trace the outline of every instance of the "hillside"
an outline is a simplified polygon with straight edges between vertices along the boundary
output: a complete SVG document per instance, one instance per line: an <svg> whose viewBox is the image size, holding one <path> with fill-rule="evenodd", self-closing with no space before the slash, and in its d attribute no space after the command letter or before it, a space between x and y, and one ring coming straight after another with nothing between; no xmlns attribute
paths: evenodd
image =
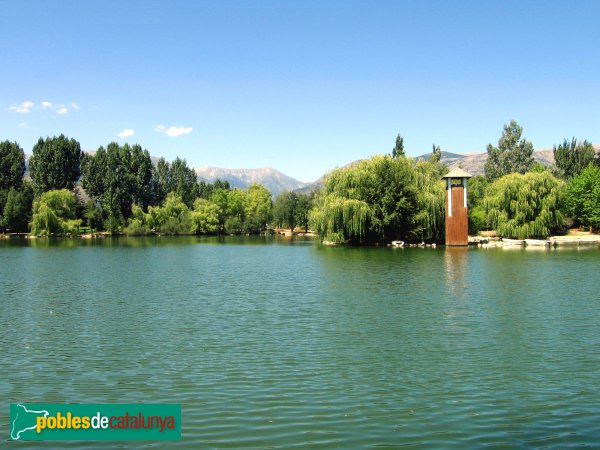
<svg viewBox="0 0 600 450"><path fill-rule="evenodd" d="M442 162L450 168L452 168L460 165L462 168L473 175L484 175L484 166L487 159L487 152L466 154L462 154L442 152ZM534 159L545 166L551 166L554 162L553 149L538 149L533 152ZM430 153L419 156L418 158L428 159L431 155ZM600 144L594 144L594 147L598 153L600 150Z"/></svg>

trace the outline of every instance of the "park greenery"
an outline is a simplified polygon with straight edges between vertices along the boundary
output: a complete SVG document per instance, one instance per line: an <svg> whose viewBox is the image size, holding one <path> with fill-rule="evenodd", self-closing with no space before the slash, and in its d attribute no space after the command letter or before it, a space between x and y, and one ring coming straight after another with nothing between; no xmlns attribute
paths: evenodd
<svg viewBox="0 0 600 450"><path fill-rule="evenodd" d="M131 235L232 234L256 234L278 228L315 232L321 239L338 243L369 244L401 240L412 242L443 242L445 221L445 185L441 178L449 169L442 164L442 150L435 144L428 159L406 157L403 137L398 133L391 155L378 155L329 172L321 189L310 193L284 191L274 199L265 187L255 184L244 190L231 187L227 181L198 181L195 171L180 157L171 162L151 158L149 152L138 145L110 143L94 152L82 153L79 142L63 135L37 140L29 162L29 177L25 177L25 153L17 142L0 141L0 232L27 232L41 236L77 235L89 231ZM515 120L505 125L497 146L488 144L484 176L470 178L468 194L470 235L484 230L495 230L499 236L514 238L543 237L565 231L567 224L600 230L600 161L590 142L566 139L554 147L555 166L546 167L532 160L533 144L522 137L523 129Z"/></svg>
<svg viewBox="0 0 600 450"><path fill-rule="evenodd" d="M444 220L444 185L441 179L445 169L441 164L418 160L401 156L377 156L348 167L335 170L328 175L324 187L315 199L315 205L310 214L311 227L327 241L359 243L367 242L383 242L402 239L411 240L437 240L442 236Z"/></svg>

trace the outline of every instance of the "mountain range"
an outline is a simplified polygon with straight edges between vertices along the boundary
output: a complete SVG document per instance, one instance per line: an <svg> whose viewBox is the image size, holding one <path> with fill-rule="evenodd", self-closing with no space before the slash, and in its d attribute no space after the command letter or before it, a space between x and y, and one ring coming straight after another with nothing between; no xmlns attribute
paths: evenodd
<svg viewBox="0 0 600 450"><path fill-rule="evenodd" d="M302 189L310 185L310 183L305 183L288 176L281 172L269 167L254 169L231 169L208 166L204 166L196 169L196 173L199 180L203 180L209 182L213 182L219 179L223 181L228 181L232 187L244 189L254 183L260 184L269 189L274 197L285 191L293 191Z"/></svg>

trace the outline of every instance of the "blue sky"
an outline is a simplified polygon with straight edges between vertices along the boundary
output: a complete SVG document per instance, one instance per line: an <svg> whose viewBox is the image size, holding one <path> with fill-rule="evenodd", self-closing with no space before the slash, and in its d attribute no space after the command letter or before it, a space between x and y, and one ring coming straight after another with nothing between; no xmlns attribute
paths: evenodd
<svg viewBox="0 0 600 450"><path fill-rule="evenodd" d="M550 147L569 136L600 142L600 1L586 1L274 1L0 1L0 139L17 140L28 154L38 138L63 133L80 141L84 150L93 150L112 141L139 143L155 156L183 157L194 167L206 165L234 168L273 167L303 181L312 181L333 168L373 154L391 152L397 132L404 136L407 153L414 156L430 151L433 142L449 152L483 152L489 142L496 144L504 124L515 118L536 148Z"/></svg>

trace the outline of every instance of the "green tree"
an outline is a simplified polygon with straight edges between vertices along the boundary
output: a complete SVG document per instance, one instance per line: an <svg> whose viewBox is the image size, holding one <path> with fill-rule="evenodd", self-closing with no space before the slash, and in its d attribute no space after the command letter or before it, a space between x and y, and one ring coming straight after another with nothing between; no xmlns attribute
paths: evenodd
<svg viewBox="0 0 600 450"><path fill-rule="evenodd" d="M34 196L32 187L30 182L24 182L19 190L12 188L8 191L6 200L0 220L0 227L13 232L27 232L32 213L32 205Z"/></svg>
<svg viewBox="0 0 600 450"><path fill-rule="evenodd" d="M113 141L106 148L100 147L94 156L85 155L82 161L82 184L87 193L100 205L104 215L106 229L112 232L118 231L131 215L132 207L134 203L144 207L152 203L154 198L152 181L153 169L149 153L138 145L132 147L127 144L121 146Z"/></svg>
<svg viewBox="0 0 600 450"><path fill-rule="evenodd" d="M77 233L82 220L75 218L76 208L76 199L74 193L66 189L61 190L53 190L45 192L33 201L33 213L30 225L31 233L38 236L61 235Z"/></svg>
<svg viewBox="0 0 600 450"><path fill-rule="evenodd" d="M164 158L160 158L153 171L153 177L152 175L153 184L154 198L153 205L159 205L163 203L167 195L171 190L172 185L170 179L170 165Z"/></svg>
<svg viewBox="0 0 600 450"><path fill-rule="evenodd" d="M595 150L592 144L586 140L579 142L573 137L570 142L566 139L558 146L554 145L553 152L556 165L563 177L567 179L571 179L583 171L589 164L593 162L596 154Z"/></svg>
<svg viewBox="0 0 600 450"><path fill-rule="evenodd" d="M297 226L307 232L309 228L309 213L312 207L313 203L313 196L309 194L303 193L297 193L296 200L295 216L296 220L295 221Z"/></svg>
<svg viewBox="0 0 600 450"><path fill-rule="evenodd" d="M140 205L143 209L152 203L152 193L150 187L151 181L153 174L153 164L149 152L137 144L130 147L126 143L122 150L127 172L127 182L133 203Z"/></svg>
<svg viewBox="0 0 600 450"><path fill-rule="evenodd" d="M372 212L370 206L367 202L360 200L348 198L344 198L336 195L318 196L315 207L310 214L311 225L324 240L340 243L344 243L351 240L358 241L362 241L367 233L368 223L371 217Z"/></svg>
<svg viewBox="0 0 600 450"><path fill-rule="evenodd" d="M197 234L208 234L217 233L219 230L219 217L220 207L204 198L198 198L194 203L194 208L191 213L192 231Z"/></svg>
<svg viewBox="0 0 600 450"><path fill-rule="evenodd" d="M219 232L222 233L234 234L242 232L244 228L245 216L246 211L245 208L247 200L247 193L240 189L235 188L230 190L222 188L217 188L211 193L210 202L216 205L218 209L219 227Z"/></svg>
<svg viewBox="0 0 600 450"><path fill-rule="evenodd" d="M225 233L225 223L228 216L228 202L229 196L228 194L229 190L220 188L213 191L210 197L210 202L216 205L218 209L218 228L220 233Z"/></svg>
<svg viewBox="0 0 600 450"><path fill-rule="evenodd" d="M483 201L488 183L487 179L483 176L477 175L468 180L468 200L469 214L468 219L469 235L477 235L482 230L487 229L486 216Z"/></svg>
<svg viewBox="0 0 600 450"><path fill-rule="evenodd" d="M170 191L174 192L182 198L185 204L189 207L191 207L198 195L197 175L193 168L188 167L185 159L176 158L171 165L170 172Z"/></svg>
<svg viewBox="0 0 600 450"><path fill-rule="evenodd" d="M245 217L245 208L247 195L245 191L235 188L227 192L227 199L226 218L224 226L225 232L229 234L236 234L241 233L244 229Z"/></svg>
<svg viewBox="0 0 600 450"><path fill-rule="evenodd" d="M538 161L534 161L534 162L530 170L532 172L542 172L549 171L549 168L545 166L541 163ZM556 176L554 173L552 174Z"/></svg>
<svg viewBox="0 0 600 450"><path fill-rule="evenodd" d="M296 192L284 191L279 194L276 198L273 207L273 218L276 226L283 228L290 228L292 232L293 232L297 225L298 217L297 211L298 195Z"/></svg>
<svg viewBox="0 0 600 450"><path fill-rule="evenodd" d="M548 172L530 172L525 174L512 173L497 180L488 187L484 201L487 221L499 236L518 239L531 238L546 238L552 233L564 229L564 192L565 183Z"/></svg>
<svg viewBox="0 0 600 450"><path fill-rule="evenodd" d="M600 229L600 167L593 165L589 165L578 175L571 180L566 189L566 198L567 212L584 226L589 226L592 231Z"/></svg>
<svg viewBox="0 0 600 450"><path fill-rule="evenodd" d="M25 170L25 158L23 150L17 143L6 140L0 143L0 230L21 231L27 231L28 214L30 217L31 206L30 189L24 189L31 184L24 185L23 177ZM21 210L28 201L29 211Z"/></svg>
<svg viewBox="0 0 600 450"><path fill-rule="evenodd" d="M245 215L244 230L249 233L258 233L266 228L268 223L271 221L273 205L272 198L270 191L261 185L257 184L252 184L248 189L245 198L244 217Z"/></svg>
<svg viewBox="0 0 600 450"><path fill-rule="evenodd" d="M405 155L404 145L404 141L403 137L399 134L397 134L395 145L392 151L392 156L393 158L397 158Z"/></svg>
<svg viewBox="0 0 600 450"><path fill-rule="evenodd" d="M16 142L10 142L7 140L0 143L0 190L20 189L21 187L25 170L25 158L23 150Z"/></svg>
<svg viewBox="0 0 600 450"><path fill-rule="evenodd" d="M148 213L141 216L139 210L131 212L136 213L135 219L141 219L143 216L143 224L148 226L148 228L153 229L162 234L169 235L189 234L193 232L190 210L180 196L173 192L169 192L162 206L149 206Z"/></svg>
<svg viewBox="0 0 600 450"><path fill-rule="evenodd" d="M132 206L132 211L127 227L125 227L123 231L126 235L137 236L142 236L146 235L151 234L152 231L148 223L149 215L145 213L142 208L138 205L134 203Z"/></svg>
<svg viewBox="0 0 600 450"><path fill-rule="evenodd" d="M101 207L93 200L91 199L86 202L84 210L84 216L86 220L86 225L92 229L99 229L102 225L102 212Z"/></svg>
<svg viewBox="0 0 600 450"><path fill-rule="evenodd" d="M368 239L383 242L396 239L408 239L414 226L417 203L418 188L414 182L412 162L407 158L397 158L394 162L387 158L380 158L376 157L366 163L362 163L353 177L356 182L356 194L349 191L350 196L356 195L357 200L367 201L371 209L369 231ZM346 183L345 177L341 177L339 181ZM342 193L345 188L342 183Z"/></svg>
<svg viewBox="0 0 600 450"><path fill-rule="evenodd" d="M480 175L476 175L469 179L468 184L468 204L469 208L477 206L482 205L485 194L486 188L488 187L489 183L485 177Z"/></svg>
<svg viewBox="0 0 600 450"><path fill-rule="evenodd" d="M111 232L116 232L124 222L127 215L128 194L126 180L126 166L122 160L121 147L116 143L110 143L106 148L100 147L94 156L85 155L82 160L82 173L81 182L88 195L100 205L104 215L104 227ZM130 199L129 209L133 201Z"/></svg>
<svg viewBox="0 0 600 450"><path fill-rule="evenodd" d="M210 198L214 190L214 186L212 183L202 180L198 182L198 197L207 200Z"/></svg>
<svg viewBox="0 0 600 450"><path fill-rule="evenodd" d="M311 227L325 240L341 242L385 242L396 239L414 240L421 239L436 239L440 234L439 228L443 226L444 193L440 165L422 161L418 162L404 157L375 156L369 160L362 161L353 166L334 170L327 176L324 187L315 200L315 205L310 214Z"/></svg>
<svg viewBox="0 0 600 450"><path fill-rule="evenodd" d="M429 161L433 163L437 163L441 162L442 154L442 152L440 146L438 145L433 144L432 149L432 153L429 159Z"/></svg>
<svg viewBox="0 0 600 450"><path fill-rule="evenodd" d="M531 142L521 138L523 129L516 121L512 120L508 125L504 125L503 133L498 142L498 147L494 147L491 143L487 147L488 158L485 164L485 174L488 180L492 181L510 173L519 173L523 174L531 170L534 160L532 156L533 150L533 146Z"/></svg>
<svg viewBox="0 0 600 450"><path fill-rule="evenodd" d="M229 182L230 181L217 179L212 183L213 188L216 189L231 190L232 188Z"/></svg>
<svg viewBox="0 0 600 450"><path fill-rule="evenodd" d="M448 169L444 164L434 161L411 160L413 182L417 190L417 210L415 216L413 228L407 237L409 240L432 241L443 242L445 235L445 182L440 178L447 173Z"/></svg>
<svg viewBox="0 0 600 450"><path fill-rule="evenodd" d="M58 190L65 189L72 190L76 182L80 176L81 170L80 166L82 154L79 142L73 139L68 139L62 134L59 136L45 139L40 138L33 148L33 154L29 162L29 169L35 192L38 194L51 190Z"/></svg>
<svg viewBox="0 0 600 450"><path fill-rule="evenodd" d="M159 203L162 203L169 192L173 192L182 198L188 207L192 207L194 200L199 196L199 186L197 182L197 176L193 168L188 167L185 160L178 157L172 163L168 163L163 157L158 161L154 175L157 179L157 183L158 192L156 196Z"/></svg>
<svg viewBox="0 0 600 450"><path fill-rule="evenodd" d="M198 183L198 197L209 200L214 192L219 189L224 190L231 190L231 187L228 181L223 181L218 179L211 183L207 182L203 180Z"/></svg>

